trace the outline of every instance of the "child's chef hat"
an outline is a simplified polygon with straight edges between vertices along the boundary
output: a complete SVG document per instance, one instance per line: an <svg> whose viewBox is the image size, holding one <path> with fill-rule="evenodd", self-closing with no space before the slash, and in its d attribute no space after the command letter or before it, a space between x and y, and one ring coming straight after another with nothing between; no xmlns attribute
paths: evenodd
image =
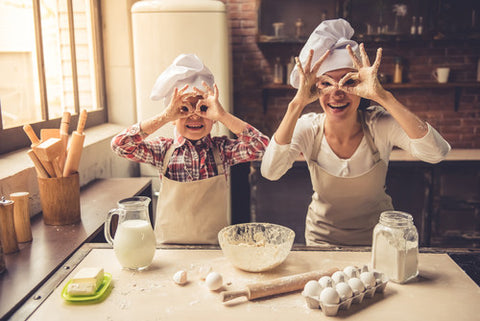
<svg viewBox="0 0 480 321"><path fill-rule="evenodd" d="M310 36L299 55L300 63L304 66L308 58L310 50L314 50L312 61L312 67L329 48L331 53L321 65L316 76L319 76L329 71L345 68L354 68L352 60L346 48L347 44L351 46L353 51L357 53L358 45L355 41L349 39L353 36L354 31L350 24L345 19L335 19L331 20L326 20L319 24ZM298 68L296 65L290 75L290 81L293 87L298 88L299 80Z"/></svg>
<svg viewBox="0 0 480 321"><path fill-rule="evenodd" d="M211 88L214 84L214 77L211 72L195 54L182 54L177 56L171 65L165 69L156 80L151 92L150 99L155 100L165 99L164 103L167 104L170 100L173 94L175 88L182 89L186 84L190 85L187 91L193 91L193 87L203 89L202 82L205 81Z"/></svg>

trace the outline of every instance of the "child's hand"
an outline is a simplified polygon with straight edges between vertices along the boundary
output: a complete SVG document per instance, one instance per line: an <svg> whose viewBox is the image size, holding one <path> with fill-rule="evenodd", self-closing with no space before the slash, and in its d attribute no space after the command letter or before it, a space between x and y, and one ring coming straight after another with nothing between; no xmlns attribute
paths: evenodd
<svg viewBox="0 0 480 321"><path fill-rule="evenodd" d="M348 93L353 94L368 99L375 100L385 94L385 91L378 79L377 75L382 56L382 50L380 47L377 51L376 58L372 66L367 56L363 43L360 46L360 50L361 60L355 56L350 46L346 46L356 69L358 70L355 72L351 72L346 75L340 80L339 85L340 89Z"/></svg>
<svg viewBox="0 0 480 321"><path fill-rule="evenodd" d="M219 92L216 84L214 84L214 88L209 87L205 82L201 82L205 89L205 92L195 87L194 86L194 90L197 94L202 96L203 98L198 101L196 105L195 114L215 121L219 121L226 112L219 101Z"/></svg>
<svg viewBox="0 0 480 321"><path fill-rule="evenodd" d="M185 103L187 98L193 95L191 92L185 93L189 85L185 85L182 89L175 88L172 97L171 101L169 105L164 111L164 114L168 121L173 121L182 118L188 117L194 113L195 111L190 105L189 103Z"/></svg>

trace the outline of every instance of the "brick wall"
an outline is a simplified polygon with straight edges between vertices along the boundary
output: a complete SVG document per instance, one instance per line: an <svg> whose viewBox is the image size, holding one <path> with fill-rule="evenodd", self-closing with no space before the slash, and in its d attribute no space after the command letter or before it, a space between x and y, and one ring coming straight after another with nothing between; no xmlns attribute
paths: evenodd
<svg viewBox="0 0 480 321"><path fill-rule="evenodd" d="M257 0L223 0L226 4L231 32L233 56L234 110L235 114L271 136L282 118L289 100L293 97L294 91L280 92L270 92L264 109L264 99L262 87L272 82L272 63L275 55L280 56L285 63L291 55L298 54L299 48L285 45L269 48L260 47L257 43ZM372 61L376 47L381 46L385 49L380 71L388 75L392 75L394 57L399 56L405 60L405 74L404 78L406 82L433 82L431 73L437 67L447 65L451 68L450 81L476 81L477 63L480 53L480 40L470 41L463 40L423 41L413 41L374 43L365 43ZM419 116L438 129L454 148L480 148L480 83L478 87L458 89L459 97L458 110L455 110L455 98L456 90L452 88L424 88L392 90L398 99L405 104ZM305 111L321 111L317 102L308 107Z"/></svg>

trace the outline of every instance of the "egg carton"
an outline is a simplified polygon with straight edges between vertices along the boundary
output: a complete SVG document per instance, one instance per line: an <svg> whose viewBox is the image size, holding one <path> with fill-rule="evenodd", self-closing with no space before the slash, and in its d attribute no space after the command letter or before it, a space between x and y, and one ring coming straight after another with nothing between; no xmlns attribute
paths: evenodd
<svg viewBox="0 0 480 321"><path fill-rule="evenodd" d="M309 296L302 293L306 300L307 306L312 309L321 309L326 316L336 316L339 310L348 310L352 304L360 304L366 298L373 298L376 293L383 293L385 289L388 282L388 278L382 273L379 273L379 278L377 281L375 286L354 295L350 298L344 300L337 304L326 304L320 301L319 296Z"/></svg>

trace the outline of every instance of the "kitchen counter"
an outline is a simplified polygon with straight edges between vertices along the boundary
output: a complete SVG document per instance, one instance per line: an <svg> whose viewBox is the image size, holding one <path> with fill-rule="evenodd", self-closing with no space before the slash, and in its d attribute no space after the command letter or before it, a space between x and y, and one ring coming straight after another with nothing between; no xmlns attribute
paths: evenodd
<svg viewBox="0 0 480 321"><path fill-rule="evenodd" d="M271 271L260 273L250 273L238 270L232 266L217 247L167 247L157 248L153 264L143 272L135 272L122 269L109 246L96 244L85 244L28 301L13 315L12 320L142 320L211 320L214 314L216 319L235 320L328 320L321 310L308 308L299 291L250 301L243 297L222 304L219 291L209 291L199 276L200 268L207 266L222 274L224 279L224 289L241 290L248 284L294 274L337 267L342 268L348 265L361 265L369 263L370 253L367 248L344 249L330 248L323 249L303 247L296 247L283 264ZM472 281L450 256L442 251L429 249L428 253L422 252L419 258L419 276L412 282L402 285L389 282L383 294L378 293L372 298L365 298L362 303L352 305L349 310L340 310L337 317L359 320L453 320L474 320L480 313L480 287ZM101 266L113 276L113 287L108 297L99 304L74 304L65 302L61 296L61 290L71 276L81 268L90 266ZM183 268L189 273L189 282L183 286L176 285L172 280L173 273ZM480 252L470 252L478 258Z"/></svg>
<svg viewBox="0 0 480 321"><path fill-rule="evenodd" d="M48 226L44 224L42 215L36 215L31 221L33 239L31 243L19 243L20 252L5 255L6 271L0 275L0 320L2 320L13 312L61 267L64 262L68 259L86 242L92 242L98 234L103 234L103 224L109 210L116 207L118 200L136 195L151 196L151 178L126 178L104 179L97 180L82 188L80 193L81 213L81 222L76 224L63 226Z"/></svg>

